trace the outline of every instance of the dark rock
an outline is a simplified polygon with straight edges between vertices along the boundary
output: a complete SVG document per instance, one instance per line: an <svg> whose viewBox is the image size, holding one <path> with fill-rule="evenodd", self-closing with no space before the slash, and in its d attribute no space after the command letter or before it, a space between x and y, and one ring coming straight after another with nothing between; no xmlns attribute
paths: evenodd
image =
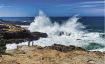
<svg viewBox="0 0 105 64"><path fill-rule="evenodd" d="M38 40L40 37L45 38L49 35L45 34L47 33L35 32L32 33L27 30L26 30L23 28L22 28L19 26L8 24L0 24L0 33L3 37L5 39L20 39L33 40Z"/></svg>
<svg viewBox="0 0 105 64"><path fill-rule="evenodd" d="M34 40L38 40L40 38L45 38L49 36L45 33L37 32L32 32L32 33L28 30L24 30L26 29L19 27L21 26L17 26L12 24L0 24L0 37L1 39L5 39L6 41L6 43L20 43L25 41L29 41L29 45L30 43L30 42Z"/></svg>
<svg viewBox="0 0 105 64"><path fill-rule="evenodd" d="M6 40L2 39L0 39L0 54L5 53L6 48L5 44L6 46Z"/></svg>
<svg viewBox="0 0 105 64"><path fill-rule="evenodd" d="M22 39L31 37L31 35L29 33L25 32L3 32L2 34L4 39Z"/></svg>
<svg viewBox="0 0 105 64"><path fill-rule="evenodd" d="M35 37L47 38L49 36L45 33L39 32L32 32L32 35Z"/></svg>
<svg viewBox="0 0 105 64"><path fill-rule="evenodd" d="M76 40L80 40L82 39L78 39Z"/></svg>
<svg viewBox="0 0 105 64"><path fill-rule="evenodd" d="M24 29L25 28L20 28L22 27L18 26L11 24L0 24L0 33L3 37L5 39L21 39L28 38L32 37L32 36L29 31Z"/></svg>
<svg viewBox="0 0 105 64"><path fill-rule="evenodd" d="M105 33L101 33L100 36L101 38L105 38Z"/></svg>
<svg viewBox="0 0 105 64"><path fill-rule="evenodd" d="M25 39L8 39L7 41L6 39L6 43L10 44L8 43L14 43L18 44L25 41Z"/></svg>
<svg viewBox="0 0 105 64"><path fill-rule="evenodd" d="M86 50L80 47L76 47L71 45L69 46L62 45L58 44L53 44L55 45L49 46L44 47L47 48L59 51L63 52L67 52L77 50L86 51Z"/></svg>

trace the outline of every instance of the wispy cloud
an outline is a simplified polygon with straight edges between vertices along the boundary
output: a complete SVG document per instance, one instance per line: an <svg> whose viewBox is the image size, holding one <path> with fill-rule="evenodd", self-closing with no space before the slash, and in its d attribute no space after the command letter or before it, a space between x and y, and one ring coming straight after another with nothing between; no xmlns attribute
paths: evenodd
<svg viewBox="0 0 105 64"><path fill-rule="evenodd" d="M104 6L105 2L105 1L94 1L90 2L84 2L78 3L79 7L93 7Z"/></svg>
<svg viewBox="0 0 105 64"><path fill-rule="evenodd" d="M58 6L64 8L70 11L75 12L86 15L103 15L105 9L104 8L105 1L89 1L85 2L81 2L69 4L65 4Z"/></svg>
<svg viewBox="0 0 105 64"><path fill-rule="evenodd" d="M105 3L105 1L93 1L89 2L83 2L83 4L96 4Z"/></svg>
<svg viewBox="0 0 105 64"><path fill-rule="evenodd" d="M87 7L85 8L90 7L96 7L98 5L89 5L85 4L87 5L81 5L78 7Z"/></svg>
<svg viewBox="0 0 105 64"><path fill-rule="evenodd" d="M0 8L8 7L12 7L12 6L1 4L0 3Z"/></svg>
<svg viewBox="0 0 105 64"><path fill-rule="evenodd" d="M87 7L85 8L89 7L87 8L92 7L104 6L105 2L105 1L88 1L86 2L82 2L69 4L66 4L58 5L62 7L62 6L69 7L82 7L80 8L85 7L83 8Z"/></svg>

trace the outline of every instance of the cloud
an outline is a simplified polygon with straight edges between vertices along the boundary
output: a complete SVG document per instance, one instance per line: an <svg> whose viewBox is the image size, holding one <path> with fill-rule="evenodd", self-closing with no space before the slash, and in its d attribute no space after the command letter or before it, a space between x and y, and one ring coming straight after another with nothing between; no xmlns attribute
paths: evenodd
<svg viewBox="0 0 105 64"><path fill-rule="evenodd" d="M101 4L105 3L105 1L93 1L89 2L83 2L83 4L100 4L101 2Z"/></svg>
<svg viewBox="0 0 105 64"><path fill-rule="evenodd" d="M73 12L80 13L82 15L92 15L96 16L97 15L101 16L102 15L103 16L105 8L104 10L104 7L105 1L88 1L86 2L81 2L69 4L65 4L61 5L61 7Z"/></svg>
<svg viewBox="0 0 105 64"><path fill-rule="evenodd" d="M2 4L1 3L0 8L9 7L13 7L11 6Z"/></svg>
<svg viewBox="0 0 105 64"><path fill-rule="evenodd" d="M104 11L105 9L103 8L93 8L89 9L85 9L81 10L81 13L88 14L86 15L91 15L96 16L94 15L103 16L104 15Z"/></svg>
<svg viewBox="0 0 105 64"><path fill-rule="evenodd" d="M78 6L84 8L82 7L86 8L84 7L88 8L87 7L89 8L90 6L90 8L95 7L104 7L105 1L93 1L89 2L85 2L77 3Z"/></svg>
<svg viewBox="0 0 105 64"><path fill-rule="evenodd" d="M104 14L104 9L105 11L104 7L105 1L94 1L90 2L84 2L78 3L78 6L81 10L80 9L81 13L82 13L90 15L99 15L100 16Z"/></svg>
<svg viewBox="0 0 105 64"><path fill-rule="evenodd" d="M80 5L82 6L78 6L81 7L96 7L98 5Z"/></svg>
<svg viewBox="0 0 105 64"><path fill-rule="evenodd" d="M81 2L77 3L67 4L58 5L56 6L60 6L63 7L61 6L70 7L85 7L83 8L88 7L93 7L104 6L105 2L105 1L88 1L86 2Z"/></svg>

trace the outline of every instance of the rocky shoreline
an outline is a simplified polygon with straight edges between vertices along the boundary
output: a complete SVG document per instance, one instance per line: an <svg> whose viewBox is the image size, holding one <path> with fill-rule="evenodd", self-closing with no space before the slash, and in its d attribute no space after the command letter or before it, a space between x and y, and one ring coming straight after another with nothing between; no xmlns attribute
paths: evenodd
<svg viewBox="0 0 105 64"><path fill-rule="evenodd" d="M0 64L105 64L105 53L100 52L96 51L97 52L93 51L95 52L89 51L87 51L79 47L71 46L66 46L58 44L53 44L55 45L43 47L39 46L35 45L37 46L20 46L16 49L14 50L10 50L6 52L9 53L1 56L3 57L0 57Z"/></svg>
<svg viewBox="0 0 105 64"><path fill-rule="evenodd" d="M0 55L1 53L0 58L0 64L105 64L105 52L93 51L88 51L80 47L72 46L73 45L67 46L62 45L58 44L55 44L51 46L49 46L43 47L35 45L31 46L18 46L17 49L11 50L7 50L6 52L6 44L11 43L19 43L25 41L29 41L30 44L30 41L37 40L40 38L46 38L49 36L45 33L38 32L34 32L32 33L27 30L24 29L19 26L11 24L0 24Z"/></svg>

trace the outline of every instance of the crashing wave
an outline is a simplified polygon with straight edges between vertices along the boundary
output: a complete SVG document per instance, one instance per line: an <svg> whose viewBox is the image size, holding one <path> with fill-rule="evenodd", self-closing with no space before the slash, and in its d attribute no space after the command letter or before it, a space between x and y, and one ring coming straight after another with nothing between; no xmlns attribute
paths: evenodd
<svg viewBox="0 0 105 64"><path fill-rule="evenodd" d="M101 37L100 38L100 33L96 32L90 32L86 30L82 30L86 27L81 23L77 21L81 18L78 17L78 15L76 15L72 17L66 21L62 24L61 25L58 23L57 22L53 23L52 22L48 16L46 15L41 11L39 12L39 16L36 16L34 20L35 21L31 23L28 29L32 32L37 32L35 31L40 32L42 32L47 33L49 37L47 38L40 38L39 40L35 41L34 40L34 45L46 46L50 46L54 44L60 44L68 46L69 45L73 45L81 47L89 50L93 50L98 48L99 49L103 48L104 49L105 49L105 39ZM28 45L28 42L23 42L19 44L17 45ZM102 50L104 51L105 51L105 50ZM89 48L90 47L92 48Z"/></svg>
<svg viewBox="0 0 105 64"><path fill-rule="evenodd" d="M49 36L52 35L52 36L57 35L58 36L59 35L63 35L67 36L71 35L75 36L73 35L77 36L75 35L80 36L85 32L83 30L82 32L82 28L85 28L86 27L81 24L82 23L76 22L79 20L78 15L76 15L71 18L61 25L58 23L57 22L53 23L52 22L49 17L47 17L41 10L39 13L39 16L35 17L35 18L34 22L31 23L29 27L29 30L32 32L39 31L40 32L44 32L48 34Z"/></svg>

